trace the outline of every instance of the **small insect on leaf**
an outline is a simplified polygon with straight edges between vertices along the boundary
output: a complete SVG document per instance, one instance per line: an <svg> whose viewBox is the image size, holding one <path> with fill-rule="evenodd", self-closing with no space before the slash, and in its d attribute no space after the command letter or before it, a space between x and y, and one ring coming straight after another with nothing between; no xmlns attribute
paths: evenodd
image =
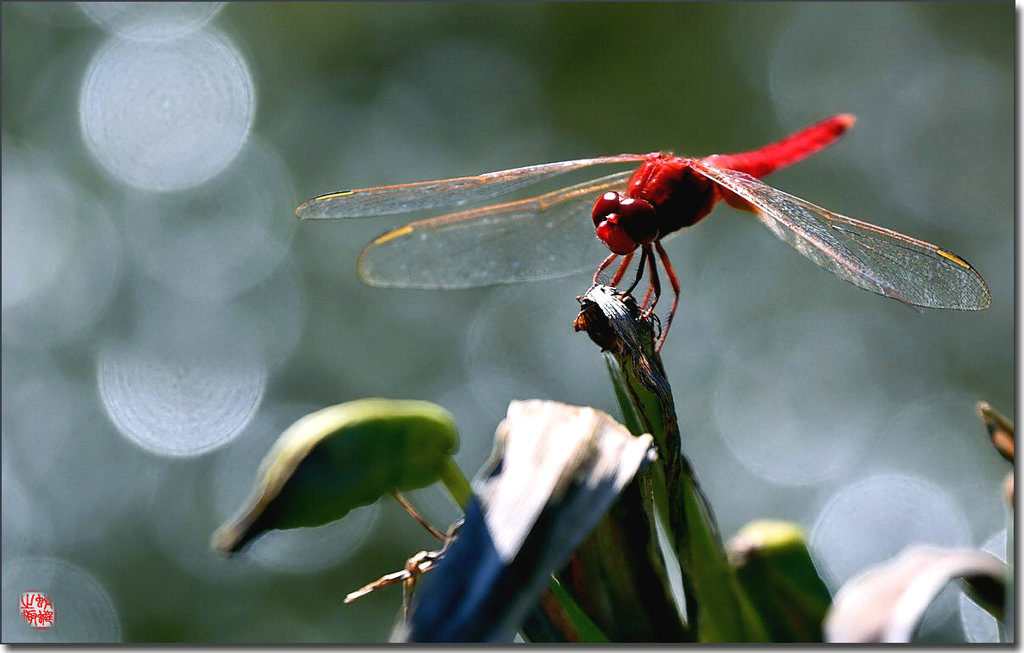
<svg viewBox="0 0 1024 653"><path fill-rule="evenodd" d="M339 519L355 508L372 503L385 494L424 487L436 481L458 444L457 429L452 416L442 408L429 402L380 399L364 399L329 407L305 416L284 431L261 463L253 491L239 511L213 534L211 546L225 553L234 553L266 530L318 526Z"/></svg>

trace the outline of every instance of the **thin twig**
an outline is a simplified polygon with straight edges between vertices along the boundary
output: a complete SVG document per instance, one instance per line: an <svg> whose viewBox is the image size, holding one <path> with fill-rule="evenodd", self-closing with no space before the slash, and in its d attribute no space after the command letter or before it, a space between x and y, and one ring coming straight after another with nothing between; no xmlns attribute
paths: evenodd
<svg viewBox="0 0 1024 653"><path fill-rule="evenodd" d="M446 536L426 521L404 497L401 493L396 491L391 494L396 500L410 515L436 538L442 542L446 541Z"/></svg>

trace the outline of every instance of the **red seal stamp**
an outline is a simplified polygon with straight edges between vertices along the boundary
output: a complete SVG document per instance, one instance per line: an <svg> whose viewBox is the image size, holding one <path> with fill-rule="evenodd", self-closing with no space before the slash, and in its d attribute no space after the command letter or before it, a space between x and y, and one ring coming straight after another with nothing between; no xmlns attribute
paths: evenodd
<svg viewBox="0 0 1024 653"><path fill-rule="evenodd" d="M46 629L52 627L55 621L55 610L52 601L42 592L35 591L22 593L19 608L21 615L30 626L39 629Z"/></svg>

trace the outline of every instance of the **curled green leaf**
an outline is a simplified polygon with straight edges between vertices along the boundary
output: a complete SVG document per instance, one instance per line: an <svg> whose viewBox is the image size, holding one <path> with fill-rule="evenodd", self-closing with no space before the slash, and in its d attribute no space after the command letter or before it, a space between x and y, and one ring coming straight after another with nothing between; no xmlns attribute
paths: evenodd
<svg viewBox="0 0 1024 653"><path fill-rule="evenodd" d="M658 511L665 519L668 538L680 565L689 625L695 626L699 641L718 642L768 642L768 633L735 576L735 570L728 563L711 507L681 446L681 436L670 385L659 355L655 350L655 335L651 320L643 317L633 301L607 286L596 285L580 297L581 312L574 325L577 330L584 330L610 357L609 369L625 421L635 433L648 432L653 436L660 459L646 473L651 482L651 512Z"/></svg>
<svg viewBox="0 0 1024 653"><path fill-rule="evenodd" d="M451 465L450 455L457 449L458 437L455 422L449 413L437 405L422 401L378 399L363 399L329 407L302 417L281 434L260 465L254 490L239 511L213 534L211 545L224 553L236 552L266 530L318 526L339 519L355 508L372 503L384 494L421 488L438 480Z"/></svg>
<svg viewBox="0 0 1024 653"><path fill-rule="evenodd" d="M771 640L777 642L820 642L822 638L822 623L831 602L831 596L820 576L808 551L803 530L795 524L771 520L759 520L746 525L728 544L728 556L735 569L740 582L769 632Z"/></svg>

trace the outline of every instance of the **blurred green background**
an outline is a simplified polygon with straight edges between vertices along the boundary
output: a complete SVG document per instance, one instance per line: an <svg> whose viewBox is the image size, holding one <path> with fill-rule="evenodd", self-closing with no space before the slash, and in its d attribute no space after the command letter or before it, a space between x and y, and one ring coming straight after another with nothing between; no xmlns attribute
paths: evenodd
<svg viewBox="0 0 1024 653"><path fill-rule="evenodd" d="M983 313L915 312L841 282L803 259L748 217L725 207L667 245L683 285L681 306L663 355L690 455L727 538L754 518L783 518L803 524L830 588L915 541L1005 550L1006 513L998 488L1007 468L989 444L973 404L983 398L1012 417L1014 404L1014 15L1011 3L311 4L2 4L3 228L3 641L361 642L386 640L400 606L400 589L388 588L347 606L341 598L435 543L391 501L367 507L332 526L270 535L238 559L218 560L208 549L209 534L240 502L269 443L295 418L325 405L367 396L428 399L453 411L463 433L458 462L471 475L488 455L493 432L511 399L546 398L617 411L600 354L572 325L589 274L523 285L444 292L369 288L355 276L355 259L364 244L403 218L297 224L297 202L327 191L462 175L569 158L663 149L694 156L754 148L836 112L856 113L857 126L835 147L768 179L771 184L824 207L940 244L969 260L990 284L993 306ZM928 615L921 639L993 641L995 623L949 591ZM29 589L48 592L59 614L54 629L33 631L17 616L17 597ZM442 529L458 514L443 493L430 489L410 497Z"/></svg>

